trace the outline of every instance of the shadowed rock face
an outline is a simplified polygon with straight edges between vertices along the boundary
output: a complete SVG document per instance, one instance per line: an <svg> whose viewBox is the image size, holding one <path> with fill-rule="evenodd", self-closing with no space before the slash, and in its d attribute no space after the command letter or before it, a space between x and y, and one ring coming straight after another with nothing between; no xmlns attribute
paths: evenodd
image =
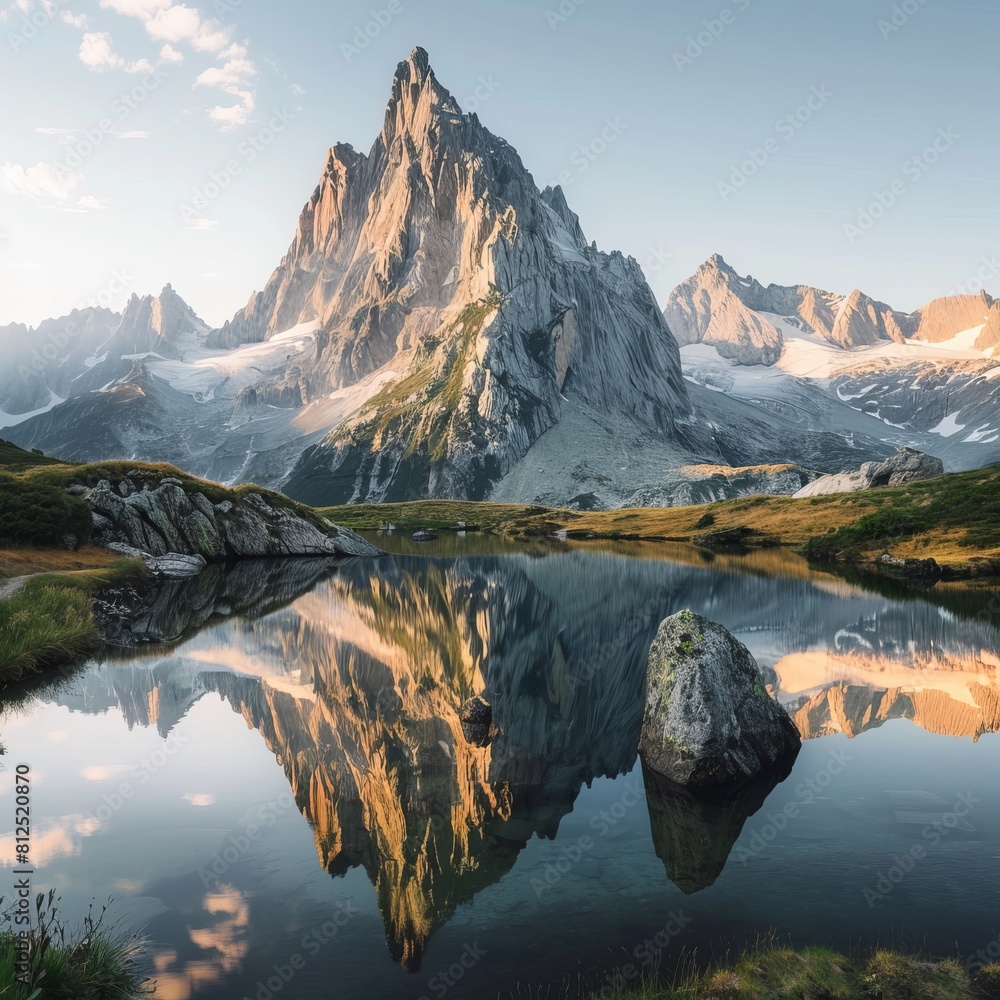
<svg viewBox="0 0 1000 1000"><path fill-rule="evenodd" d="M897 714L880 709L879 693L891 680L896 705L915 705L914 723L945 732L971 690L985 710L996 693L997 637L988 622L951 616L925 601L897 602L838 582L779 579L664 562L571 552L547 557L389 558L377 561L295 560L239 563L227 573L213 566L198 580L165 584L136 628L142 636L187 642L157 660L104 663L81 674L46 697L79 711L104 712L118 705L130 725L155 725L164 735L206 694L219 694L271 749L313 831L319 863L335 877L360 866L375 888L391 953L408 968L418 968L429 940L459 906L512 869L522 848L535 836L553 838L586 782L632 770L639 740L649 647L663 618L687 605L723 621L751 647L767 678L793 704L807 736L861 729ZM760 785L742 787L730 798L697 797L646 777L653 842L670 878L690 893L717 879L731 845L782 772L769 771ZM493 709L490 741L469 740L464 728L469 702L478 695ZM836 688L841 680L853 689L848 707L838 714ZM946 651L950 660L928 662L913 650ZM227 610L244 616L219 625Z"/></svg>

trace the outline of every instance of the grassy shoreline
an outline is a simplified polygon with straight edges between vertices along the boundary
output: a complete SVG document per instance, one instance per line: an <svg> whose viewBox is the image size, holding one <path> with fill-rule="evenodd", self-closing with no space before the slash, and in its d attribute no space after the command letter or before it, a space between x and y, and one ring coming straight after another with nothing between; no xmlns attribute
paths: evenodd
<svg viewBox="0 0 1000 1000"><path fill-rule="evenodd" d="M12 595L0 600L0 693L9 685L48 669L69 665L100 647L102 639L100 628L93 611L93 599L103 589L116 583L144 578L147 572L141 560L126 558L104 550L92 549L79 554L48 550L8 550L0 553L0 584L11 577L28 577Z"/></svg>
<svg viewBox="0 0 1000 1000"><path fill-rule="evenodd" d="M96 917L91 909L77 933L68 932L58 912L58 900L53 889L46 895L40 894L26 913L30 918L30 930L22 930L11 924L0 931L0 999L5 1000L127 1000L141 1000L154 997L154 985L139 968L145 944L136 936L128 936L119 929L105 926L106 906Z"/></svg>
<svg viewBox="0 0 1000 1000"><path fill-rule="evenodd" d="M850 958L830 949L814 947L799 949L772 945L751 949L738 959L713 964L705 969L683 968L670 983L643 982L632 985L643 976L632 966L624 966L590 994L594 999L621 995L634 1000L751 1000L755 998L787 998L791 1000L993 1000L1000 997L1000 964L992 963L969 971L957 960L934 961L920 956L878 949L867 955Z"/></svg>
<svg viewBox="0 0 1000 1000"><path fill-rule="evenodd" d="M462 521L469 528L521 540L564 533L567 540L677 543L724 551L779 547L805 551L816 565L864 567L881 573L877 558L886 551L903 560L936 560L946 580L1000 578L1000 465L973 472L952 474L908 486L804 499L758 496L696 507L660 509L652 508L582 512L527 505L439 501L319 508L321 514L353 530L373 530L389 522L401 531L452 530Z"/></svg>

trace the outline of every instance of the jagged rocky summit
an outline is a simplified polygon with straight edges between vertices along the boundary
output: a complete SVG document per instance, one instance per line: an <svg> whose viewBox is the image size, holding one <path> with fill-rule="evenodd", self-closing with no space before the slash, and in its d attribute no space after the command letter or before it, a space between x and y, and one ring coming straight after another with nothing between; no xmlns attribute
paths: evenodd
<svg viewBox="0 0 1000 1000"><path fill-rule="evenodd" d="M724 627L687 610L667 618L661 625L649 653L646 699L639 749L645 767L687 789L703 790L735 785L760 776L796 756L802 739L784 708L770 694L753 654Z"/></svg>

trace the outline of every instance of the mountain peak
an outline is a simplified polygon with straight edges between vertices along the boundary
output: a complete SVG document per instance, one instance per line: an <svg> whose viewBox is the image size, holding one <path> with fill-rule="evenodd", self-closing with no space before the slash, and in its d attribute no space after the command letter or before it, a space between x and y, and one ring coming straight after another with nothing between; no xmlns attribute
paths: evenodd
<svg viewBox="0 0 1000 1000"><path fill-rule="evenodd" d="M416 138L426 135L438 120L441 110L453 115L461 115L461 111L449 91L439 83L430 65L428 53L418 46L411 53L408 59L398 64L393 80L391 95L387 106L382 136L383 144L387 150L398 135L409 135Z"/></svg>

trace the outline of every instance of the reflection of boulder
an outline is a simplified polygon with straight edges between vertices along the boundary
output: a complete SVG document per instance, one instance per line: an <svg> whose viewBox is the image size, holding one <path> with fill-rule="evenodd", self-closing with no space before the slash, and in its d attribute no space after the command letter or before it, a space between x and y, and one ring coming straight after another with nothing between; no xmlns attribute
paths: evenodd
<svg viewBox="0 0 1000 1000"><path fill-rule="evenodd" d="M672 882L686 894L694 894L714 884L723 870L748 818L760 810L775 787L787 778L791 770L791 761L787 759L783 766L726 792L693 792L659 775L643 763L643 773L654 848Z"/></svg>
<svg viewBox="0 0 1000 1000"><path fill-rule="evenodd" d="M457 908L512 869L521 849L534 837L554 838L585 782L631 770L639 741L649 649L661 619L687 605L738 631L764 669L777 665L786 695L807 697L842 678L866 651L877 671L911 672L915 650L946 650L957 663L981 662L997 644L990 623L942 615L930 601L890 601L846 584L766 577L593 552L570 551L542 558L525 555L335 561L245 562L187 583L165 584L148 602L142 636L187 641L169 656L136 654L83 671L48 697L77 711L102 712L119 705L130 724L156 725L164 735L204 693L218 694L260 735L283 769L299 808L312 826L320 865L335 877L360 866L374 886L390 952L409 969L418 968L429 939ZM732 801L650 793L650 813L658 852L685 892L712 883L745 818L759 806L742 787ZM467 739L460 710L477 695L492 708L493 737L485 747ZM867 687L881 690L890 683L884 672Z"/></svg>
<svg viewBox="0 0 1000 1000"><path fill-rule="evenodd" d="M733 785L766 771L788 756L794 759L801 745L799 734L784 708L768 692L755 658L725 627L686 610L663 621L650 650L645 711L639 748L645 766L676 782L695 789Z"/></svg>

